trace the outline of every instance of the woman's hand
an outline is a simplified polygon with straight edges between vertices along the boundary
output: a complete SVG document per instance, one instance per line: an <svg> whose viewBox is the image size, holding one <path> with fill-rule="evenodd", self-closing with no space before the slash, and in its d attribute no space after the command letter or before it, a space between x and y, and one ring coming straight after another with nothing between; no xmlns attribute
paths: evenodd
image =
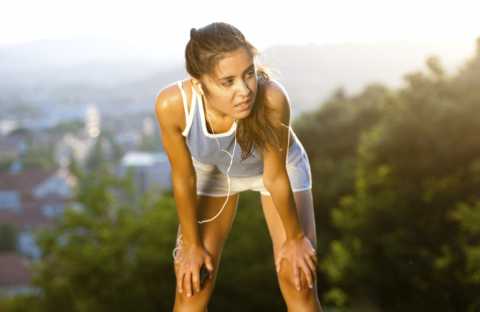
<svg viewBox="0 0 480 312"><path fill-rule="evenodd" d="M210 254L205 249L203 246L183 244L175 261L176 274L178 291L181 293L185 291L188 297L194 295L193 289L196 293L200 291L200 269L204 263L209 273L209 278L212 279L214 268Z"/></svg>
<svg viewBox="0 0 480 312"><path fill-rule="evenodd" d="M277 274L281 269L281 263L284 258L292 265L292 270L294 277L294 283L297 289L300 290L300 270L304 273L310 288L313 288L313 282L316 276L316 267L317 263L316 252L308 238L303 234L298 237L286 240L280 248L276 263Z"/></svg>

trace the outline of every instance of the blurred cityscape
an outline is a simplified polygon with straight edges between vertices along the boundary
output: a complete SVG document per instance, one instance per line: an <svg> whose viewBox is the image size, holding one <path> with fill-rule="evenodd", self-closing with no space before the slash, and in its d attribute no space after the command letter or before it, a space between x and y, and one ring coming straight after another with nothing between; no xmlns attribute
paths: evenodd
<svg viewBox="0 0 480 312"><path fill-rule="evenodd" d="M80 205L74 201L72 191L78 181L69 169L73 162L82 170L98 162L107 163L118 177L124 177L130 170L133 174L137 194L148 192L161 192L170 189L170 171L168 160L161 147L157 125L152 114L132 114L126 122L114 117L102 116L94 103L87 105L82 119L73 119L52 125L45 124L45 120L18 113L24 117L12 116L0 120L0 270L0 294L13 294L28 291L31 278L27 263L40 257L40 252L33 236L37 230L51 226L57 217L63 215L65 208L81 209Z"/></svg>

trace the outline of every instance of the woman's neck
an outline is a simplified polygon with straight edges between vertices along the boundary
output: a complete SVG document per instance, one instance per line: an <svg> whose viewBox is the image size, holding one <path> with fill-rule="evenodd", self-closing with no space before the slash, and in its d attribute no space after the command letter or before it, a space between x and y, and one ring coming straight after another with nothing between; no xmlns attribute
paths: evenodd
<svg viewBox="0 0 480 312"><path fill-rule="evenodd" d="M202 100L204 104L204 108L207 115L208 114L209 118L212 119L212 118L219 123L224 124L230 124L234 122L234 118L214 108L210 103L210 101L206 100L206 97L202 96Z"/></svg>

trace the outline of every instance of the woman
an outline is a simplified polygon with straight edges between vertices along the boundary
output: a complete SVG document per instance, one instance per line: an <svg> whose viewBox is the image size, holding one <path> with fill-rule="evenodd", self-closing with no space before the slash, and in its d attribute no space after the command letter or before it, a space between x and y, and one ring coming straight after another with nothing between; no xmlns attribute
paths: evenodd
<svg viewBox="0 0 480 312"><path fill-rule="evenodd" d="M186 68L190 78L168 85L160 91L156 98L156 115L160 127L163 144L172 168L172 186L180 224L178 230L177 245L174 251L174 264L177 286L174 311L206 311L209 299L212 293L224 243L230 231L236 211L240 191L254 190L261 192L261 202L271 238L280 289L290 311L322 311L317 294L316 273L317 258L315 253L316 237L314 210L312 200L310 167L307 155L302 145L290 127L290 105L284 88L255 63L257 51L236 27L225 23L213 23L199 29L192 29L185 51ZM209 276L201 287L200 274L202 265L207 268Z"/></svg>

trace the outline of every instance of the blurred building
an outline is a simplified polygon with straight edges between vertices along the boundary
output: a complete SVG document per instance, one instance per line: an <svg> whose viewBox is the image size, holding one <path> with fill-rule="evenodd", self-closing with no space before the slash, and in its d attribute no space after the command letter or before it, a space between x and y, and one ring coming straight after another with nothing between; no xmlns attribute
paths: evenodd
<svg viewBox="0 0 480 312"><path fill-rule="evenodd" d="M5 136L10 132L20 127L18 121L11 119L0 119L0 137Z"/></svg>
<svg viewBox="0 0 480 312"><path fill-rule="evenodd" d="M6 252L4 253L0 253L0 297L13 296L18 294L30 292L35 289L30 285L31 281L30 260L17 254L14 252Z"/></svg>
<svg viewBox="0 0 480 312"><path fill-rule="evenodd" d="M123 150L129 152L129 151L134 152L137 148L141 141L141 137L142 137L141 133L135 129L133 130L127 130L121 129L123 130L116 133L115 134L115 141L121 146Z"/></svg>
<svg viewBox="0 0 480 312"><path fill-rule="evenodd" d="M68 166L71 158L74 158L79 164L83 165L85 162L96 140L90 138L86 136L81 137L70 133L66 133L54 146L54 158L56 162L59 166L64 167Z"/></svg>
<svg viewBox="0 0 480 312"><path fill-rule="evenodd" d="M10 172L0 172L0 223L6 223L15 225L19 232L17 247L18 251L24 255L34 258L39 256L38 250L33 242L32 233L36 229L50 226L55 222L55 218L62 215L66 204L71 202L72 194L72 190L76 182L74 178L64 169L53 170L47 171L37 169L33 170L27 170L14 173Z"/></svg>
<svg viewBox="0 0 480 312"><path fill-rule="evenodd" d="M30 267L31 261L40 257L40 251L35 241L34 236L37 230L54 225L56 218L62 215L66 206L72 204L72 193L76 183L75 179L64 169L48 170L35 169L23 170L21 165L12 167L10 172L0 172L0 224L6 224L13 225L16 230L16 250L0 252L0 296L9 296L34 290L30 285L31 276Z"/></svg>
<svg viewBox="0 0 480 312"><path fill-rule="evenodd" d="M146 117L143 119L142 126L142 131L143 135L147 136L151 136L155 134L155 123L152 117Z"/></svg>
<svg viewBox="0 0 480 312"><path fill-rule="evenodd" d="M29 129L19 128L10 132L5 135L0 136L0 161L17 159L18 158L26 153L28 148L28 141L31 141L32 133Z"/></svg>
<svg viewBox="0 0 480 312"><path fill-rule="evenodd" d="M4 139L0 139L0 161L9 161L18 158L20 155L20 149L19 144Z"/></svg>
<svg viewBox="0 0 480 312"><path fill-rule="evenodd" d="M137 185L137 190L141 193L148 191L163 191L171 189L170 168L167 155L164 153L155 153L141 152L135 151L137 152L129 152L125 154L121 161L120 165L117 169L117 175L124 177L130 169L133 174L136 187Z"/></svg>
<svg viewBox="0 0 480 312"><path fill-rule="evenodd" d="M72 202L72 194L76 181L65 169L59 169L46 171L38 169L24 170L19 169L12 172L0 172L0 223L11 224L15 226L18 232L17 243L17 249L22 255L33 258L37 258L40 254L33 238L35 230L53 225L57 217L62 215L66 205Z"/></svg>

